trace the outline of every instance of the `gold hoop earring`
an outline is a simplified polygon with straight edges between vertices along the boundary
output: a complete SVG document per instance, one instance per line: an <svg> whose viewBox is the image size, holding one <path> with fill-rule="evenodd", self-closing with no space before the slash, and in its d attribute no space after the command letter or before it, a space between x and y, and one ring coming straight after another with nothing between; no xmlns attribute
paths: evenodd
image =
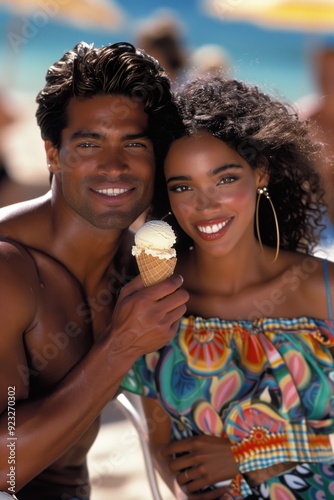
<svg viewBox="0 0 334 500"><path fill-rule="evenodd" d="M163 221L168 217L173 214L171 213L173 212L168 211L170 212L168 212L159 220Z"/></svg>
<svg viewBox="0 0 334 500"><path fill-rule="evenodd" d="M261 251L263 251L263 247L261 238L260 234L259 223L259 202L262 194L264 195L269 202L271 206L275 221L276 231L276 251L275 256L272 262L274 263L277 259L279 252L280 244L280 240L279 227L276 212L268 191L267 187L265 185L263 188L259 187L257 190L258 195L257 199L256 208L256 227L258 239Z"/></svg>

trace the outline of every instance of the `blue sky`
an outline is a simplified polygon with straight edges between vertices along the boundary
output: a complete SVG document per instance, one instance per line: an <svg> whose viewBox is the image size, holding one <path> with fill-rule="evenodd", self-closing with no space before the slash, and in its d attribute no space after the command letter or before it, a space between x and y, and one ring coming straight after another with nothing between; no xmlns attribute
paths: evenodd
<svg viewBox="0 0 334 500"><path fill-rule="evenodd" d="M2 82L20 90L36 92L43 86L45 74L49 65L61 57L63 53L81 40L94 43L98 46L121 40L133 41L133 36L137 23L161 8L168 8L176 14L185 28L185 42L189 51L203 44L211 43L220 44L229 54L232 60L236 77L275 91L289 100L297 99L313 90L313 83L308 58L309 50L322 38L299 32L275 31L243 23L229 23L205 15L200 7L200 0L169 0L168 2L159 0L117 0L126 15L126 24L117 32L108 32L97 29L77 29L51 19L43 26L37 27L27 18L17 19L25 28L28 36L23 37L15 54L8 50L8 33L15 18L5 11L0 9L0 28L3 39L0 43L0 56L2 64Z"/></svg>

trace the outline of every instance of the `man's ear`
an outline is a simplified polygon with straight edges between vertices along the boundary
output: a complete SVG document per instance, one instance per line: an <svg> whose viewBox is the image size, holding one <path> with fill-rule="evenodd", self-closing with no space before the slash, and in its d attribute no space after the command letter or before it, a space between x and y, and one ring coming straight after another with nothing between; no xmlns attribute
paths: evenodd
<svg viewBox="0 0 334 500"><path fill-rule="evenodd" d="M46 153L47 163L48 169L50 173L58 173L60 170L60 166L58 150L52 143L52 142L48 140L44 142L44 145Z"/></svg>
<svg viewBox="0 0 334 500"><path fill-rule="evenodd" d="M258 159L256 165L257 165L258 183L258 187L263 187L268 185L269 181L269 163L267 158L263 155L261 155Z"/></svg>

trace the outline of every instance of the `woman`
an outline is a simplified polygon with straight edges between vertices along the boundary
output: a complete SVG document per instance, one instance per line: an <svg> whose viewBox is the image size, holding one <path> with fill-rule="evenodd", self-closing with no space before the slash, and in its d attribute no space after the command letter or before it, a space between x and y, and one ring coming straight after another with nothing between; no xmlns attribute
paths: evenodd
<svg viewBox="0 0 334 500"><path fill-rule="evenodd" d="M307 134L307 128L287 107L254 88L233 80L216 79L196 80L188 84L177 100L183 124L170 148L165 161L165 175L171 210L179 226L178 272L183 276L185 287L190 295L187 314L181 321L177 335L167 347L139 359L123 384L124 388L155 399L142 398L149 425L151 448L162 476L171 487L174 477L189 498L209 499L272 498L293 499L332 498L334 490L334 457L332 445L334 434L334 365L331 351L334 345L334 326L332 308L334 265L310 255L319 238L318 224L325 209L314 164L318 152ZM232 476L236 476L228 486L215 484Z"/></svg>

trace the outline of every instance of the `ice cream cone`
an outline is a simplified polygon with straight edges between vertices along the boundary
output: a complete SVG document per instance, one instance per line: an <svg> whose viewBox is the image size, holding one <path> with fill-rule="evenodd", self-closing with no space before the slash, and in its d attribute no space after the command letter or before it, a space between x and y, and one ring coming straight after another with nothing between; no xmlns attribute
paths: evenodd
<svg viewBox="0 0 334 500"><path fill-rule="evenodd" d="M136 257L137 262L140 273L145 287L147 287L160 282L169 277L173 274L177 260L178 258L174 257L167 259L161 259L157 257L150 255L146 254L143 252Z"/></svg>
<svg viewBox="0 0 334 500"><path fill-rule="evenodd" d="M139 270L145 287L158 283L172 275L174 271L177 259L175 250L172 245L176 242L176 236L171 226L164 221L152 220L147 222L139 228L134 238L135 244L132 248L132 253L136 258Z"/></svg>

